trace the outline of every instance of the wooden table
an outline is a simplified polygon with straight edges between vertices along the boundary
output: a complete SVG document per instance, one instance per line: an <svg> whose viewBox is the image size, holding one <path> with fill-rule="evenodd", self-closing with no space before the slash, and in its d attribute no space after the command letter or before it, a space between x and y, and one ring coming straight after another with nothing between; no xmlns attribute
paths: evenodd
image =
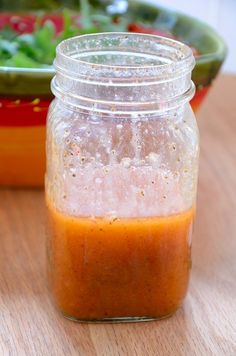
<svg viewBox="0 0 236 356"><path fill-rule="evenodd" d="M50 301L46 285L45 268L45 249L44 216L45 212L43 192L34 190L0 190L0 346L0 356L63 355L112 355L139 355L182 356L205 355L236 356L236 95L236 78L221 75L198 115L201 138L201 156L198 203L198 215L193 246L193 263L192 276L188 295L183 307L171 318L162 321L130 324L79 324L66 320L55 310Z"/></svg>

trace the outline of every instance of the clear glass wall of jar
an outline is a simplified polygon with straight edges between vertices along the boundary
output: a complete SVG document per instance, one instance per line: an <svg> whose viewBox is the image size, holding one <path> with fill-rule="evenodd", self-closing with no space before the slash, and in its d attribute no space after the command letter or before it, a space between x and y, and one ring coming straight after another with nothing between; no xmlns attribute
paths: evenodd
<svg viewBox="0 0 236 356"><path fill-rule="evenodd" d="M55 62L56 74L52 82L52 90L56 97L50 108L47 125L47 154L46 199L48 211L48 251L50 284L56 305L65 316L76 320L105 321L131 321L163 318L173 314L183 301L187 290L191 260L190 254L192 225L194 216L198 169L198 134L197 125L189 103L194 93L191 76L194 60L191 50L185 45L169 39L150 35L121 33L106 33L81 36L64 41L58 46Z"/></svg>

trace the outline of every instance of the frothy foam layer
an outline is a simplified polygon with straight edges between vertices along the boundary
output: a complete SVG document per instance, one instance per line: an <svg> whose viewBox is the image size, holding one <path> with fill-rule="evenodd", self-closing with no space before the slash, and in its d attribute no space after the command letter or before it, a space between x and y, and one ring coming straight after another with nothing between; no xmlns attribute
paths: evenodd
<svg viewBox="0 0 236 356"><path fill-rule="evenodd" d="M181 192L179 175L163 169L155 169L151 166L134 167L134 166L129 167L128 162L123 162L123 164L115 164L110 166L96 167L92 164L80 169L75 173L66 171L63 180L65 186L55 192L63 191L63 195L54 197L55 204L59 210L66 214L79 217L93 216L96 217L109 217L113 218L120 217L140 217L163 216L180 212L189 208ZM50 186L48 192L50 193Z"/></svg>

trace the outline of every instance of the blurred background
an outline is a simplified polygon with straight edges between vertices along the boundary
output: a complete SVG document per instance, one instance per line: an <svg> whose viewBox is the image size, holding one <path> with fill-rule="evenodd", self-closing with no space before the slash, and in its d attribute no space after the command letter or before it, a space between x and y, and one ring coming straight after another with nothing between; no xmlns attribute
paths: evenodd
<svg viewBox="0 0 236 356"><path fill-rule="evenodd" d="M223 71L226 72L236 73L236 43L235 39L236 27L236 0L200 0L196 1L176 0L143 0L143 2L150 3L168 8L185 13L188 15L193 16L205 22L214 28L225 40L229 49L229 53L223 67ZM41 8L39 7L55 8L57 4L63 4L67 7L73 7L76 3L80 4L80 0L31 0L33 1L25 0L0 0L0 11L3 11L7 9L18 9L23 8L26 6L31 6L31 8ZM112 3L112 1L106 0L102 0L99 2L105 5L108 3ZM114 0L113 3L123 3L127 0ZM91 3L96 3L100 0L90 0Z"/></svg>
<svg viewBox="0 0 236 356"><path fill-rule="evenodd" d="M199 0L195 1L177 0L145 0L148 2L157 3L162 6L166 6L172 9L183 12L187 14L195 17L207 23L211 26L225 39L228 49L228 55L222 69L225 72L236 73L236 4L236 0Z"/></svg>
<svg viewBox="0 0 236 356"><path fill-rule="evenodd" d="M236 73L236 43L235 39L236 27L236 0L199 0L195 1L177 0L26 0L0 0L0 185L34 187L42 187L44 183L45 163L45 127L48 108L53 97L50 88L50 83L55 73L52 63L55 56L55 50L58 43L67 38L82 34L101 32L121 32L125 31L143 33L165 36L185 43L191 47L197 63L192 73L192 79L196 87L196 93L191 102L192 109L197 112L203 101L207 100L207 95L211 89L218 74L222 67L224 72Z"/></svg>

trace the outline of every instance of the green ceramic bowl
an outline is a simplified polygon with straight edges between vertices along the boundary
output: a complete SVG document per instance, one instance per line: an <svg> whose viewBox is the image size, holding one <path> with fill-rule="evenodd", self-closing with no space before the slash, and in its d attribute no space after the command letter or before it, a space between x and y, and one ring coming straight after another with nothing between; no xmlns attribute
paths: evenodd
<svg viewBox="0 0 236 356"><path fill-rule="evenodd" d="M140 1L130 1L128 13L131 23L139 23L141 22L145 24L144 31L149 33L153 29L161 30L164 33L170 33L180 40L194 47L200 54L196 56L196 65L193 72L193 80L197 88L205 87L209 85L216 76L226 56L226 46L223 40L214 30L204 23L194 18L173 11ZM0 95L50 95L50 88L49 84L54 73L54 69L22 69L16 68L0 67ZM46 7L47 1L42 0L37 2L38 6L43 5ZM72 1L63 1L67 4L72 6L74 2ZM26 0L22 4L30 4ZM14 2L10 5L14 8ZM49 3L50 9L53 5Z"/></svg>
<svg viewBox="0 0 236 356"><path fill-rule="evenodd" d="M43 184L45 165L45 156L44 152L45 140L45 126L47 109L52 97L50 89L50 82L54 74L54 69L39 69L0 67L0 184L19 186L38 186ZM173 36L194 48L196 53L196 65L193 71L193 80L196 86L196 94L191 104L195 111L208 91L212 82L215 78L226 56L226 47L222 38L210 27L194 18L153 5L139 1L129 1L129 8L125 16L129 17L130 29L136 32L166 34ZM40 0L36 2L27 0L21 0L21 11L32 9L37 5L51 8L58 5L58 1ZM16 0L11 0L11 10L17 11L20 3ZM8 10L9 5L7 0L3 0L0 5L0 9ZM64 4L73 7L78 1L68 0ZM0 23L3 15L3 11L0 15Z"/></svg>

